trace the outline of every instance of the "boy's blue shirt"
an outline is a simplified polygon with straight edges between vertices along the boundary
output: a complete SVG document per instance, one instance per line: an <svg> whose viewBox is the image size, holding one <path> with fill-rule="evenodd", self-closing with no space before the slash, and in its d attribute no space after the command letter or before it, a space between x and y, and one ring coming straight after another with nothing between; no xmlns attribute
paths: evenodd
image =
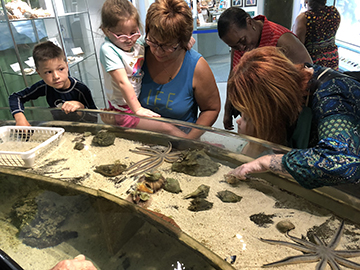
<svg viewBox="0 0 360 270"><path fill-rule="evenodd" d="M19 112L24 112L24 103L31 100L35 100L42 96L46 96L47 102L50 108L56 107L60 104L64 102L73 100L81 102L87 109L97 109L92 96L91 92L87 86L75 78L69 76L70 83L70 87L67 89L56 89L48 85L42 80L34 84L30 87L28 87L21 91L14 93L9 96L9 104L12 115L13 115Z"/></svg>

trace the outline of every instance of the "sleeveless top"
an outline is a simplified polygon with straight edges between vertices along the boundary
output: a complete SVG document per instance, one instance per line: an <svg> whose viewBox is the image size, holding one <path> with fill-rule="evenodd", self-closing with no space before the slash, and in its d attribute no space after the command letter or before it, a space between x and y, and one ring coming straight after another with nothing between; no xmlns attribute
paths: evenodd
<svg viewBox="0 0 360 270"><path fill-rule="evenodd" d="M288 32L292 33L290 30L278 24L268 21L266 17L262 15L257 16L252 19L257 20L261 20L264 22L262 31L261 36L260 42L258 47L271 46L277 46L278 40L284 33L288 33ZM233 68L238 64L245 51L241 51L237 50L235 52L234 50L233 61Z"/></svg>
<svg viewBox="0 0 360 270"><path fill-rule="evenodd" d="M333 6L326 6L318 10L312 11L306 11L305 14L307 22L306 27L305 45L312 59L314 64L318 65L332 68L337 70L339 65L338 47L335 43L335 36L339 26L340 22L340 15L337 9Z"/></svg>
<svg viewBox="0 0 360 270"><path fill-rule="evenodd" d="M149 73L146 59L143 68L144 74L141 91L139 98L139 100L142 106L158 113L162 116L162 117L196 123L197 119L198 111L198 105L195 99L193 89L193 77L195 68L198 61L202 56L197 52L192 49L186 52L181 68L177 75L169 82L165 84L158 84L153 81Z"/></svg>

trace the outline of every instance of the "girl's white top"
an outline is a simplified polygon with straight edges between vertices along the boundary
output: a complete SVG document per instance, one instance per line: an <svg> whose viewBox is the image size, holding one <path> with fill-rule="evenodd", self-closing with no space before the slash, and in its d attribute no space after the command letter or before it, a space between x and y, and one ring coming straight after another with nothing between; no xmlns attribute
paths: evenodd
<svg viewBox="0 0 360 270"><path fill-rule="evenodd" d="M141 84L143 76L143 72L141 68L144 62L145 43L144 38L139 38L134 45L131 52L126 52L119 48L114 44L106 37L105 42L101 45L100 52L100 60L103 69L105 86L107 99L110 101L113 106L121 110L122 109L116 105L126 105L126 102L124 98L117 82L114 82L111 76L108 72L119 69L125 69L129 80L133 87L138 98L141 88Z"/></svg>

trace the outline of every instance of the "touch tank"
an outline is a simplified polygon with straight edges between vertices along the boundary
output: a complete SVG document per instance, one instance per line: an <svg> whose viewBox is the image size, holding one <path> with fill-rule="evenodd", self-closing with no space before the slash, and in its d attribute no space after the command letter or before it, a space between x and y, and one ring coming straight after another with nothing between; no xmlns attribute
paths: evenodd
<svg viewBox="0 0 360 270"><path fill-rule="evenodd" d="M231 132L162 118L150 120L173 124L185 130L195 128L204 132L199 140L190 140L144 130L124 128L108 123L119 114L103 111L83 110L71 115L63 115L60 109L27 108L26 115L33 127L62 128L64 132L59 141L36 158L33 166L5 165L0 166L0 231L0 247L24 269L50 269L60 260L72 258L81 253L94 262L98 269L259 269L263 266L275 269L283 264L285 269L316 269L321 258L327 257L324 264L334 261L333 265L359 269L360 256L358 240L360 236L358 186L348 185L307 190L303 188L293 180L270 173L253 175L248 181L238 181L225 176L231 169L260 155L273 152L287 152L288 148ZM16 125L7 107L0 110L2 116L1 127ZM18 133L18 146L32 140L34 132L27 137ZM6 144L3 139L0 143L0 151L4 151Z"/></svg>

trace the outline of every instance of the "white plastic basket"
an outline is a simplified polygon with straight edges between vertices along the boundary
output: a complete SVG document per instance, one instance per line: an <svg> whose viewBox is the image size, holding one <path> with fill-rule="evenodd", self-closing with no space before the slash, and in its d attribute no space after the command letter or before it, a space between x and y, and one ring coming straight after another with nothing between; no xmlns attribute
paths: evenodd
<svg viewBox="0 0 360 270"><path fill-rule="evenodd" d="M61 137L64 132L63 128L42 127L22 126L4 126L0 128L0 165L7 166L13 166L32 167L38 158L50 150L58 145Z"/></svg>

